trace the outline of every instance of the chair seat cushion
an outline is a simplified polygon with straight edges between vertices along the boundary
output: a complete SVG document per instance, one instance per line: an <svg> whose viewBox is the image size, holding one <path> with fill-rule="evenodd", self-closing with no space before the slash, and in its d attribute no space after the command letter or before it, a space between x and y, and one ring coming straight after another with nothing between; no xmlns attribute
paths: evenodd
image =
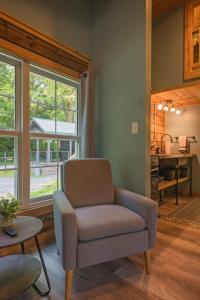
<svg viewBox="0 0 200 300"><path fill-rule="evenodd" d="M128 209L122 206L118 205L98 205L96 206L83 207L75 209L77 219L78 229L78 237L79 241L86 241L104 238L118 235L130 233L137 232L144 230L146 226L144 219L139 215Z"/></svg>

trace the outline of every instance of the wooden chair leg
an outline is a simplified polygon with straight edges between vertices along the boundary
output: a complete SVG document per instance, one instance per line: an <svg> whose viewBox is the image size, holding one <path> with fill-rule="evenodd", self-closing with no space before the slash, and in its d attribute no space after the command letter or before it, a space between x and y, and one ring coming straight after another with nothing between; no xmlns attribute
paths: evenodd
<svg viewBox="0 0 200 300"><path fill-rule="evenodd" d="M149 274L151 273L151 254L150 250L148 250L144 252L144 256L146 269L146 273Z"/></svg>
<svg viewBox="0 0 200 300"><path fill-rule="evenodd" d="M73 279L73 270L68 270L70 271L66 271L65 276L65 300L70 300L71 298L71 290Z"/></svg>

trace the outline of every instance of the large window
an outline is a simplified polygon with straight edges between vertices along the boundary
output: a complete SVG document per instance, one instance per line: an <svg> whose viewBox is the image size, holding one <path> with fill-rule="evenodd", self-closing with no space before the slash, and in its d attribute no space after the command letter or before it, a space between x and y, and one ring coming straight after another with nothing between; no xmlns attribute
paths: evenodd
<svg viewBox="0 0 200 300"><path fill-rule="evenodd" d="M17 197L27 208L28 202L33 203L40 201L51 199L51 196L54 191L61 188L60 177L60 172L61 164L66 160L78 157L79 133L78 127L79 113L79 82L73 81L44 69L14 59L1 54L0 57L0 195L9 192ZM27 112L30 117L27 119ZM27 170L27 163L30 167ZM23 163L26 159L26 165Z"/></svg>

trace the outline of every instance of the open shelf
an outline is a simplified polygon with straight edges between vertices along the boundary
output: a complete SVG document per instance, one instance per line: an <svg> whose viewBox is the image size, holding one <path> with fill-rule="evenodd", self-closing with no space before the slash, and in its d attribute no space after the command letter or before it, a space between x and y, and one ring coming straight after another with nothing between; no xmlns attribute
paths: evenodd
<svg viewBox="0 0 200 300"><path fill-rule="evenodd" d="M170 187L175 185L178 184L185 182L190 180L190 177L180 177L178 180L178 183L177 180L177 179L174 179L169 181L165 181L158 184L158 189L159 191Z"/></svg>

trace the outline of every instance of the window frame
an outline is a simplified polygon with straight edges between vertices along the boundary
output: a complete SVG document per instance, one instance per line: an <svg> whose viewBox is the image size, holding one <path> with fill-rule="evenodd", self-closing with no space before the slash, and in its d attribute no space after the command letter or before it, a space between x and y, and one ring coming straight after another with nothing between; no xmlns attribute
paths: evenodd
<svg viewBox="0 0 200 300"><path fill-rule="evenodd" d="M21 198L21 192L22 186L20 173L21 167L21 157L19 149L21 134L21 121L20 123L21 115L21 88L22 76L21 72L22 66L22 62L21 60L6 54L0 52L0 61L1 61L6 64L9 64L15 67L15 97L14 95L15 101L15 112L14 129L0 129L0 137L9 137L14 138L14 155L16 163L16 167L8 169L11 170L16 171L15 177L16 175L17 179L15 181L16 186L13 188L17 190L16 197ZM3 170L0 172L4 172Z"/></svg>
<svg viewBox="0 0 200 300"><path fill-rule="evenodd" d="M14 137L17 141L16 145L17 171L17 197L20 201L22 210L30 209L34 207L42 206L46 204L50 204L52 201L51 195L38 198L38 201L31 203L30 190L30 169L31 171L30 162L30 142L32 138L47 139L62 140L68 140L75 141L77 155L79 158L80 146L80 123L81 102L80 98L81 94L80 79L72 80L67 74L61 75L56 69L55 71L49 70L47 66L40 66L35 63L19 58L12 54L8 54L0 49L0 59L1 61L15 66L15 85L16 89L15 96L15 130L0 130L0 137L3 136ZM30 73L32 72L45 76L74 87L77 89L77 131L77 135L69 135L44 133L34 132L30 131L30 121L29 116L31 100L29 94ZM58 170L57 175L58 177Z"/></svg>

